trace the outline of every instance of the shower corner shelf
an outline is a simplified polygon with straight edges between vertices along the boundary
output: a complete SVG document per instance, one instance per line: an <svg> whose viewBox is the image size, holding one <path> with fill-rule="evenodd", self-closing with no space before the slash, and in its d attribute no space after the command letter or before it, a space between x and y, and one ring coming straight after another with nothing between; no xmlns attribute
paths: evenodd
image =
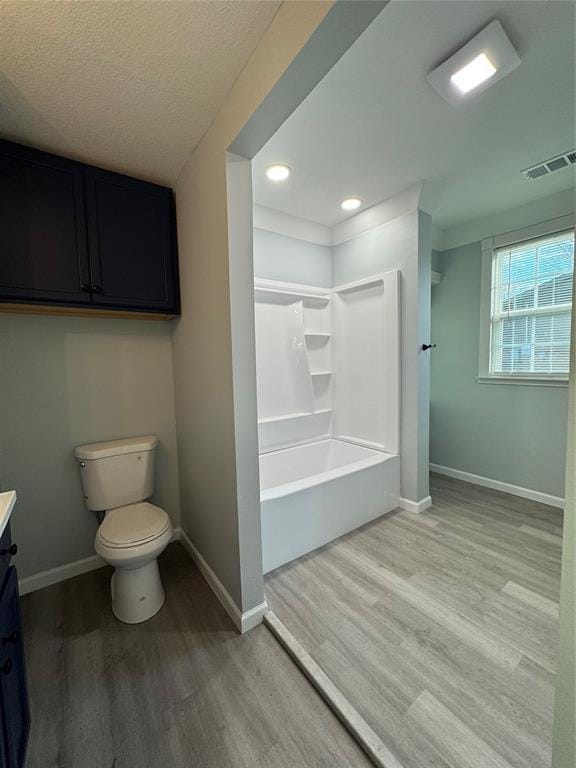
<svg viewBox="0 0 576 768"><path fill-rule="evenodd" d="M283 287L281 283L274 284L272 280L270 285L262 284L255 284L254 289L255 294L259 294L271 298L276 297L280 300L282 296L291 299L299 299L307 303L330 303L330 293L317 293L306 290L300 290L298 285L288 285L288 287Z"/></svg>
<svg viewBox="0 0 576 768"><path fill-rule="evenodd" d="M319 331L305 331L304 334L305 337L314 338L327 339L331 338L331 333L327 332Z"/></svg>
<svg viewBox="0 0 576 768"><path fill-rule="evenodd" d="M312 371L311 374L312 377L331 376L332 376L332 371Z"/></svg>

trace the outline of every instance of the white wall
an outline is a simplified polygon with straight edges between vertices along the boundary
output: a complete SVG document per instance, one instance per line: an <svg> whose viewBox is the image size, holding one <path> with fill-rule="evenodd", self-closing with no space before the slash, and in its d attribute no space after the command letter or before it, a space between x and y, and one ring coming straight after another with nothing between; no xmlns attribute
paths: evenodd
<svg viewBox="0 0 576 768"><path fill-rule="evenodd" d="M179 525L179 495L171 347L169 323L156 321L11 315L0 315L0 478L3 489L16 488L18 501L12 520L13 537L20 547L16 562L21 578L93 555L97 517L85 508L78 470L73 457L73 448L81 443L153 433L160 439L154 501L169 513L175 525Z"/></svg>
<svg viewBox="0 0 576 768"><path fill-rule="evenodd" d="M415 503L428 497L429 385L429 354L420 350L421 343L429 342L430 326L430 286L431 224L429 215L414 209L333 247L333 285L344 284L395 268L401 270L402 370L401 379L401 496Z"/></svg>
<svg viewBox="0 0 576 768"><path fill-rule="evenodd" d="M299 283L328 288L332 286L332 263L330 247L256 228L254 228L254 275L259 278Z"/></svg>

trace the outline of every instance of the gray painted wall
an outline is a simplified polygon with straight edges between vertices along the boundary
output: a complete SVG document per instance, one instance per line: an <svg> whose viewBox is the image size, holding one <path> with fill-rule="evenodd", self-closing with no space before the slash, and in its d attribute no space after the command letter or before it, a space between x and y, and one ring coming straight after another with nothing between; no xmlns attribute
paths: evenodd
<svg viewBox="0 0 576 768"><path fill-rule="evenodd" d="M429 296L430 286L431 224L429 215L416 211L400 216L381 226L333 248L333 284L338 285L357 280L395 268L401 269L402 343L402 407L401 426L402 442L401 493L404 498L418 502L428 496L428 472L429 414L428 379L429 353L422 353L419 348L422 343L429 340L430 330Z"/></svg>
<svg viewBox="0 0 576 768"><path fill-rule="evenodd" d="M236 482L238 513L237 522L242 606L252 607L263 603L263 585L261 519L258 452L256 358L255 339L255 311L253 295L253 219L252 169L250 161L228 153L227 161L229 272L234 402Z"/></svg>
<svg viewBox="0 0 576 768"><path fill-rule="evenodd" d="M249 425L249 436L239 434L246 422L235 423L234 356L233 345L243 332L253 343L254 325L247 322L248 312L243 312L245 324L232 331L230 291L246 291L245 295L234 298L231 303L241 310L246 300L252 300L252 269L248 269L249 287L238 273L230 280L226 176L224 162L228 150L251 158L307 95L382 8L382 3L283 3L205 135L182 170L176 186L182 314L173 324L173 348L182 506L181 525L235 603L244 612L256 607L250 593L244 589L250 569L256 581L259 562L250 559L250 549L242 546L242 535L258 538L259 528L242 534L244 501L238 498L237 471L239 466L257 466L257 453L251 449L239 462L235 452L250 444L254 424Z"/></svg>
<svg viewBox="0 0 576 768"><path fill-rule="evenodd" d="M179 498L170 331L167 322L5 315L0 317L0 460L2 489L17 489L18 501L12 521L13 535L19 546L17 562L20 578L94 555L93 541L97 526L96 516L84 507L78 470L73 459L73 447L82 443L152 433L159 437L156 490L153 500L169 512L175 525L179 525Z"/></svg>
<svg viewBox="0 0 576 768"><path fill-rule="evenodd" d="M488 384L477 383L478 370L481 267L481 244L476 242L444 252L440 255L438 268L442 273L442 282L432 288L432 327L433 341L438 344L431 357L431 429L430 462L561 497L564 492L568 388Z"/></svg>
<svg viewBox="0 0 576 768"><path fill-rule="evenodd" d="M254 229L254 273L256 277L260 278L305 284L328 288L332 286L332 268L331 247L318 245L294 238L260 229Z"/></svg>

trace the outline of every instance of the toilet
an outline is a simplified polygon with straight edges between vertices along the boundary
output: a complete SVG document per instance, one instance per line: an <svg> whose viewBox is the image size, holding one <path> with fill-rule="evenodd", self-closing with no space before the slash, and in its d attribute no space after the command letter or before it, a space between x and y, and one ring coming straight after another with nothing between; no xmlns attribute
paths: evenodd
<svg viewBox="0 0 576 768"><path fill-rule="evenodd" d="M121 622L133 624L145 621L157 613L163 605L165 594L160 576L157 559L172 538L173 530L169 516L164 510L146 501L153 494L155 453L158 441L154 435L82 445L75 448L75 456L79 465L86 507L90 510L105 513L95 538L95 551L115 569L111 581L112 611Z"/></svg>

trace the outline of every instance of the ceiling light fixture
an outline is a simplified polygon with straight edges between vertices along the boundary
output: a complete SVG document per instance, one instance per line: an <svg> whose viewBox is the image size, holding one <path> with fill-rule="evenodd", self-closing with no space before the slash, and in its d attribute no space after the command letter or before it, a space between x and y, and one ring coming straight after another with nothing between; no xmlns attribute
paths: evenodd
<svg viewBox="0 0 576 768"><path fill-rule="evenodd" d="M451 80L460 90L464 94L469 92L494 75L497 70L485 53L481 53L468 64L451 76Z"/></svg>
<svg viewBox="0 0 576 768"><path fill-rule="evenodd" d="M287 165L283 164L274 164L267 167L266 171L266 175L269 180L276 182L280 182L285 180L289 177L291 173L291 169Z"/></svg>
<svg viewBox="0 0 576 768"><path fill-rule="evenodd" d="M431 72L427 78L431 86L446 100L453 105L457 105L474 94L480 93L497 82L518 67L521 61L519 56L499 21L493 20L479 33L454 54Z"/></svg>
<svg viewBox="0 0 576 768"><path fill-rule="evenodd" d="M346 211L352 211L357 209L361 206L363 202L361 198L355 197L351 197L342 201L341 208Z"/></svg>

